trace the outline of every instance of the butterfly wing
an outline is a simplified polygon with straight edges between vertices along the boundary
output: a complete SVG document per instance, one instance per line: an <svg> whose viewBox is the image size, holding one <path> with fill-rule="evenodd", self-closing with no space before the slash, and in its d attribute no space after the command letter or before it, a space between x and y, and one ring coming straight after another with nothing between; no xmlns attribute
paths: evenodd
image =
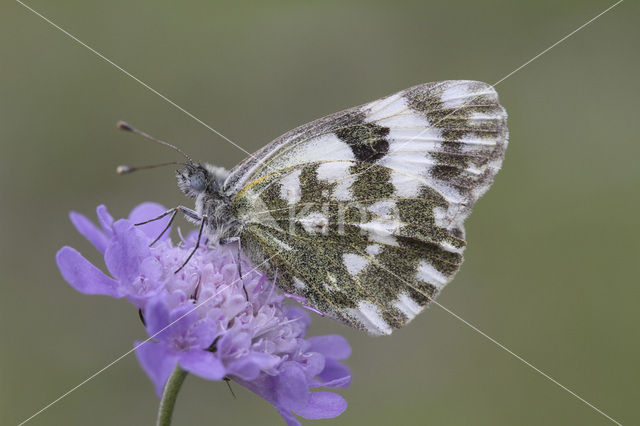
<svg viewBox="0 0 640 426"><path fill-rule="evenodd" d="M275 140L232 170L224 187L233 195L234 215L244 223L242 238L243 248L254 262L268 261L270 272L280 271L280 288L306 298L308 305L351 326L376 334L388 334L407 323L428 304L459 269L465 244L463 222L477 199L488 189L501 165L507 143L506 115L491 85L472 81L447 81L420 85L362 106L349 109L301 126Z"/></svg>

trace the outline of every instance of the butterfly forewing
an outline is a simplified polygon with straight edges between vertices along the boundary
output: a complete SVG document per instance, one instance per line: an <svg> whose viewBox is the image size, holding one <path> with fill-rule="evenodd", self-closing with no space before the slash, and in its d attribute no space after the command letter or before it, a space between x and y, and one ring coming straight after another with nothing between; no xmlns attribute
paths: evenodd
<svg viewBox="0 0 640 426"><path fill-rule="evenodd" d="M487 190L500 167L507 142L506 113L498 103L496 91L487 84L470 81L448 81L417 86L368 104L331 115L297 128L277 139L234 169L227 180L225 189L234 195L234 214L245 224L241 238L244 249L255 263L270 258L270 272L280 271L279 283L285 291L305 297L308 305L351 326L376 334L388 334L407 323L428 304L459 269L465 244L463 223L475 201Z"/></svg>

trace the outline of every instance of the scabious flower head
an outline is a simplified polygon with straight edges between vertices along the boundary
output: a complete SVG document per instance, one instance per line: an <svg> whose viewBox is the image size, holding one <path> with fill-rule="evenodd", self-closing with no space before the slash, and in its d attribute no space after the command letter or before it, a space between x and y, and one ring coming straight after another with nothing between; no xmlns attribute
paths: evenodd
<svg viewBox="0 0 640 426"><path fill-rule="evenodd" d="M63 277L77 290L86 294L99 294L127 300L140 310L149 339L135 343L136 354L142 367L154 384L156 393L160 395L168 378L177 365L188 372L209 380L232 379L261 396L275 407L289 425L299 425L293 413L308 419L332 418L341 414L346 408L346 401L337 393L311 390L315 388L344 388L350 384L350 370L339 361L350 355L350 346L342 336L330 335L307 338L306 333L310 323L307 313L293 306L284 304L285 298L276 288L273 279L261 273L245 259L241 260L242 280L238 270L237 247L208 248L203 243L183 269L176 273L195 245L197 236L194 231L178 245L174 245L167 233L152 247L148 246L162 231L167 224L167 218L139 226L133 225L158 216L166 209L155 203L143 203L134 209L128 219L114 220L103 205L97 208L99 228L83 215L72 212L70 216L74 226L103 254L109 277L72 247L64 247L57 253L56 260Z"/></svg>

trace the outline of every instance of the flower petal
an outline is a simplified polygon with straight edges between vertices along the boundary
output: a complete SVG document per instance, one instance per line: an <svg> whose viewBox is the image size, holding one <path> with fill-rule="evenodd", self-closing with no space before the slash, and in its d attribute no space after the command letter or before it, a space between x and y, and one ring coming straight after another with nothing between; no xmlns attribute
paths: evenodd
<svg viewBox="0 0 640 426"><path fill-rule="evenodd" d="M291 362L283 369L277 377L276 395L278 404L285 408L295 410L304 408L307 404L310 393L308 389L307 379L302 369L295 363Z"/></svg>
<svg viewBox="0 0 640 426"><path fill-rule="evenodd" d="M194 326L199 320L198 306L189 304L177 307L170 312L170 327L169 329L174 336L182 336L184 337L189 336L189 341L193 337L202 337L200 336L192 336L191 332ZM195 341L191 346L195 346L201 348L206 344L200 341ZM214 335L212 334L208 343L207 347L214 341Z"/></svg>
<svg viewBox="0 0 640 426"><path fill-rule="evenodd" d="M325 362L325 367L321 373L317 376L318 382L318 386L321 386L331 388L345 388L349 386L351 381L351 373L348 367L333 359L327 358Z"/></svg>
<svg viewBox="0 0 640 426"><path fill-rule="evenodd" d="M228 373L246 380L254 380L259 376L260 372L269 370L276 366L279 362L279 357L260 352L252 352L251 354L229 363L228 368L227 367Z"/></svg>
<svg viewBox="0 0 640 426"><path fill-rule="evenodd" d="M227 374L221 361L212 353L205 350L198 349L194 349L182 354L179 361L182 368L187 371L202 378L210 380L220 380Z"/></svg>
<svg viewBox="0 0 640 426"><path fill-rule="evenodd" d="M306 419L324 419L337 417L344 412L347 407L347 402L340 395L330 392L311 392L305 407L304 408L292 410L297 414Z"/></svg>
<svg viewBox="0 0 640 426"><path fill-rule="evenodd" d="M188 333L192 342L192 346L204 349L209 348L219 333L218 325L216 321L208 317L198 319L198 315L195 311L189 316L193 315L192 318L196 323L189 328ZM193 305L191 309L196 308Z"/></svg>
<svg viewBox="0 0 640 426"><path fill-rule="evenodd" d="M247 381L237 378L233 380L258 395L274 406L285 421L288 426L300 426L300 422L294 417L289 408L284 407L276 401L275 389L277 384L277 378L272 376L263 375L255 380Z"/></svg>
<svg viewBox="0 0 640 426"><path fill-rule="evenodd" d="M85 216L73 211L69 215L70 219L77 231L87 239L99 251L104 254L105 251L108 244L108 239L104 232L95 225Z"/></svg>
<svg viewBox="0 0 640 426"><path fill-rule="evenodd" d="M157 396L161 396L165 384L178 362L178 357L170 352L164 344L150 341L136 341L134 345L136 355L143 369L154 384Z"/></svg>
<svg viewBox="0 0 640 426"><path fill-rule="evenodd" d="M309 351L318 352L328 358L339 359L345 359L349 357L351 353L351 347L345 338L339 335L325 335L323 336L319 336L308 338L307 342L312 343Z"/></svg>
<svg viewBox="0 0 640 426"><path fill-rule="evenodd" d="M158 217L167 210L165 207L157 203L149 202L144 202L133 209L129 216L129 220L134 224L146 221ZM155 240L160 234L166 226L170 219L170 214L161 219L136 227L142 230L151 240ZM159 240L163 240L168 238L171 230L168 229Z"/></svg>
<svg viewBox="0 0 640 426"><path fill-rule="evenodd" d="M311 319L308 313L304 310L297 307L293 305L288 305L285 309L287 318L291 319L291 320L295 319L304 325L305 329L309 327L311 323Z"/></svg>
<svg viewBox="0 0 640 426"><path fill-rule="evenodd" d="M113 235L112 228L114 220L112 216L108 212L107 208L103 205L99 205L96 210L97 214L98 220L103 230L108 237L110 237Z"/></svg>
<svg viewBox="0 0 640 426"><path fill-rule="evenodd" d="M56 253L56 261L59 269L62 275L67 282L78 291L85 294L94 294L105 295L118 298L123 297L123 290L119 283L106 275L99 269L92 264L77 251L71 247L65 246Z"/></svg>
<svg viewBox="0 0 640 426"><path fill-rule="evenodd" d="M108 247L105 253L105 262L109 270L114 277L120 280L125 284L131 284L140 274L140 266L142 259L151 256L150 251L147 245L148 243L134 228L132 223L127 220L119 220L113 224L114 237L111 243Z"/></svg>
<svg viewBox="0 0 640 426"><path fill-rule="evenodd" d="M165 302L164 297L160 295L149 302L144 310L144 316L146 325L147 333L154 338L160 340L166 340L165 334L170 334L165 332L162 336L157 335L170 323L169 316L170 314Z"/></svg>
<svg viewBox="0 0 640 426"><path fill-rule="evenodd" d="M326 361L327 359L321 354L317 352L309 352L304 355L302 362L298 361L305 372L306 377L310 380L320 373L324 370Z"/></svg>
<svg viewBox="0 0 640 426"><path fill-rule="evenodd" d="M235 357L249 350L251 343L251 338L247 332L239 332L235 333L225 333L217 344L218 352L225 357Z"/></svg>
<svg viewBox="0 0 640 426"><path fill-rule="evenodd" d="M283 409L276 407L279 413L285 421L287 426L301 426L301 424L289 410Z"/></svg>

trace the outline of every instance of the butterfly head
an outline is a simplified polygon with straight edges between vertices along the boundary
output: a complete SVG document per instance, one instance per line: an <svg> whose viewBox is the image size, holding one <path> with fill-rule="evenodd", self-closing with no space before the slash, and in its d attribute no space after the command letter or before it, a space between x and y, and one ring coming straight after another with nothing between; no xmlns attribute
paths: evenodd
<svg viewBox="0 0 640 426"><path fill-rule="evenodd" d="M191 198L195 198L202 193L214 182L208 170L203 166L194 162L193 164L186 164L184 169L177 171L176 175L178 183L178 186L184 194Z"/></svg>
<svg viewBox="0 0 640 426"><path fill-rule="evenodd" d="M191 163L187 163L183 169L177 171L176 175L179 189L186 195L191 198L196 198L203 193L207 193L212 195L220 193L224 181L228 174L227 170L221 167L218 167L207 164Z"/></svg>
<svg viewBox="0 0 640 426"><path fill-rule="evenodd" d="M187 162L177 162L175 161L144 166L135 167L123 165L117 167L118 174L127 174L138 170L178 164L184 166L183 170L178 170L176 174L179 188L186 195L191 198L197 198L202 194L208 193L213 196L218 195L228 174L226 169L205 164L196 163L190 156L177 147L169 143L153 137L137 129L125 122L121 121L116 124L120 129L137 134L154 142L170 148L183 156Z"/></svg>

